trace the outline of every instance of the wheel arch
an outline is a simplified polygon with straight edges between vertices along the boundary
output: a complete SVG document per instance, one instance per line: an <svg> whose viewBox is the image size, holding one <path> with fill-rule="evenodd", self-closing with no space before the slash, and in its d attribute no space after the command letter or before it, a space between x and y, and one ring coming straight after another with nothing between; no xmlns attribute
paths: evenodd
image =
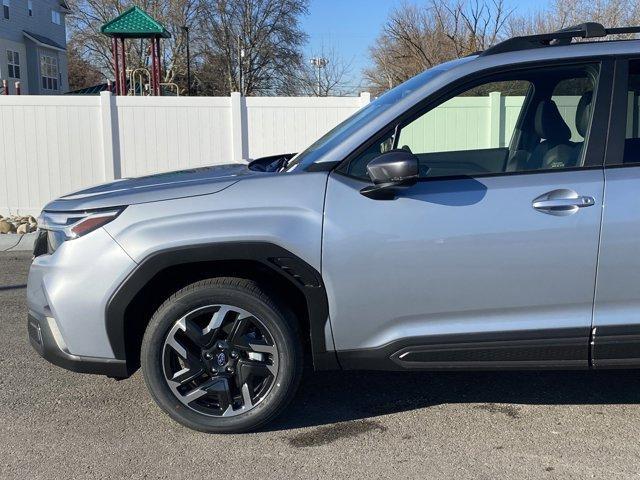
<svg viewBox="0 0 640 480"><path fill-rule="evenodd" d="M263 242L232 242L194 245L166 249L153 253L140 262L114 292L107 303L105 315L105 325L108 337L116 359L126 361L128 373L133 373L139 366L139 342L150 317L144 318L150 311L159 306L167 295L191 282L208 276L235 275L256 280L262 279L271 290L287 292L298 299L298 307L305 310L306 318L302 319L304 330L308 333L315 370L323 370L340 368L332 342L328 346L325 332L330 329L329 322L327 294L320 273L306 262L289 251L275 244ZM148 308L141 312L139 308Z"/></svg>

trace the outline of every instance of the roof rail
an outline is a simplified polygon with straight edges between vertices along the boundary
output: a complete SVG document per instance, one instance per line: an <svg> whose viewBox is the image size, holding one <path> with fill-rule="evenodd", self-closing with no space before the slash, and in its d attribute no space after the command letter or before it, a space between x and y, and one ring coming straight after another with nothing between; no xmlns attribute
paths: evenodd
<svg viewBox="0 0 640 480"><path fill-rule="evenodd" d="M558 45L567 45L571 43L572 39L577 38L589 39L590 38L602 38L610 35L623 34L640 33L640 26L621 27L613 28L606 28L601 24L593 22L587 22L582 24L565 28L552 33L513 37L497 44L489 48L480 54L480 56L486 56L500 53Z"/></svg>

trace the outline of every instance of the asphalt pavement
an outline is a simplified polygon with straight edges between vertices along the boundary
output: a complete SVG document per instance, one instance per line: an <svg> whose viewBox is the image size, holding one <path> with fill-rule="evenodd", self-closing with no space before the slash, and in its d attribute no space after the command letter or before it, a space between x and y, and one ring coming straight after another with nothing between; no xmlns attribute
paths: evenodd
<svg viewBox="0 0 640 480"><path fill-rule="evenodd" d="M457 479L472 478L613 479L640 478L640 372L626 371L594 372L425 373L327 372L306 375L298 394L285 414L261 432L243 435L209 435L193 432L173 422L156 407L147 393L140 371L124 382L68 372L46 363L29 346L26 331L26 277L31 254L27 252L0 253L0 478L56 479L61 478L184 478L194 479L331 478Z"/></svg>

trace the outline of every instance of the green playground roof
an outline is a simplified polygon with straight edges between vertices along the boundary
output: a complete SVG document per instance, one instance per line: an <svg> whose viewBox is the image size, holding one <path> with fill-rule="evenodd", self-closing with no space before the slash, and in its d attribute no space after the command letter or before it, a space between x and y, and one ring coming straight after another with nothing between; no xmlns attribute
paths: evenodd
<svg viewBox="0 0 640 480"><path fill-rule="evenodd" d="M134 38L143 38L156 37L169 38L171 35L162 24L155 20L147 13L135 5L114 19L104 24L101 28L101 32L106 35L111 37Z"/></svg>

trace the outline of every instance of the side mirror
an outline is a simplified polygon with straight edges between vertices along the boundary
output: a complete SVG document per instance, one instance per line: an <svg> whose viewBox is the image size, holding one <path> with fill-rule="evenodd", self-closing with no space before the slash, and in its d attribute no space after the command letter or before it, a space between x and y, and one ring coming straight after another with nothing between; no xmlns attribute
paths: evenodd
<svg viewBox="0 0 640 480"><path fill-rule="evenodd" d="M366 187L360 190L361 194L373 199L384 200L394 199L399 189L405 188L415 184L419 177L419 162L418 157L404 149L397 149L382 154L371 161L367 166L367 171L374 185Z"/></svg>

